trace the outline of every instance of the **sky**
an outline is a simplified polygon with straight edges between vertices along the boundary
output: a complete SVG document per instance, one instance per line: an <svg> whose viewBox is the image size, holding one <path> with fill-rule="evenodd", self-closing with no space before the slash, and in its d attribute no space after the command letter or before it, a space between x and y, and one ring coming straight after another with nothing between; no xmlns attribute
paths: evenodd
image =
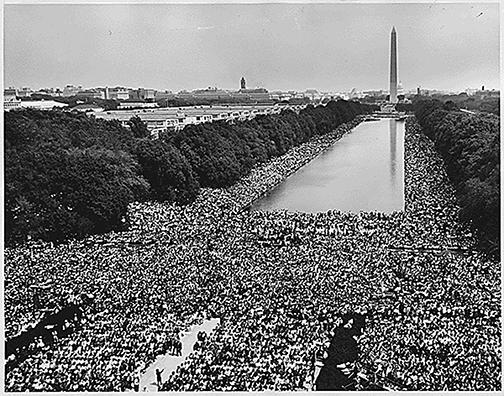
<svg viewBox="0 0 504 396"><path fill-rule="evenodd" d="M4 5L4 85L37 89L45 87L64 87L67 83L87 87L112 86L143 87L176 91L217 86L226 89L238 89L241 77L245 76L248 87L264 87L270 90L306 90L339 91L377 89L388 89L390 31L395 25L398 42L398 74L404 88L413 89L417 87L456 91L461 91L469 87L499 88L499 4L449 4L445 3L411 4L276 4L190 5L142 4L86 5Z"/></svg>

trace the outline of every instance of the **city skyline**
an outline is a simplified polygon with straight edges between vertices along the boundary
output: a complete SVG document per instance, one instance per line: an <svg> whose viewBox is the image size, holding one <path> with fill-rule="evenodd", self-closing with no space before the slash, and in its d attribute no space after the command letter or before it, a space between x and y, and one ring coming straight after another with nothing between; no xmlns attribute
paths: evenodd
<svg viewBox="0 0 504 396"><path fill-rule="evenodd" d="M420 87L457 92L472 87L499 88L499 37L498 4L368 4L182 5L5 5L4 86L63 87L68 83L87 87L108 86L140 86L171 91L190 90L214 86L225 89L238 89L240 78L245 75L248 87L265 87L270 90L298 90L315 89L322 91L378 90L388 87L389 47L390 30L394 25L399 32L398 47L398 80L408 90ZM171 37L171 40L158 40L162 36Z"/></svg>

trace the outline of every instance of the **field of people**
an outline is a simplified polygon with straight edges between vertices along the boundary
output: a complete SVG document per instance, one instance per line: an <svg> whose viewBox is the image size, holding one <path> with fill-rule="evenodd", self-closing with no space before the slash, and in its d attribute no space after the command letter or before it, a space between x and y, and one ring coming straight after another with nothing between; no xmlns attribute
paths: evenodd
<svg viewBox="0 0 504 396"><path fill-rule="evenodd" d="M41 319L73 303L83 311L81 320L68 319L53 332L35 337L33 342L19 341L17 352L7 358L6 391L108 391L137 390L141 373L160 354L172 349L177 344L180 332L208 317L221 318L221 326L169 377L163 379L163 390L206 391L310 390L314 382L314 362L326 353L331 332L346 312L365 312L367 320L363 334L358 341L360 352L355 370L391 388L405 390L501 390L500 263L475 250L475 237L458 219L459 209L441 160L429 139L422 133L414 118L406 120L405 149L405 211L390 213L329 213L249 212L247 206L353 128L359 119L343 125L333 132L319 136L256 168L230 188L202 190L196 201L184 207L159 203L130 204L132 229L59 244L31 243L5 250L5 324L7 340L26 333Z"/></svg>

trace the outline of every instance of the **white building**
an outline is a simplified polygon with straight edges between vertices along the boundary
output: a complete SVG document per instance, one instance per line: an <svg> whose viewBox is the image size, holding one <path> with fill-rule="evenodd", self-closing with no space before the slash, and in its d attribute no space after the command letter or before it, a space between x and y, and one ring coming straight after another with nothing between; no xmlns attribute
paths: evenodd
<svg viewBox="0 0 504 396"><path fill-rule="evenodd" d="M21 108L21 100L17 99L11 99L9 100L4 100L4 111L8 111Z"/></svg>
<svg viewBox="0 0 504 396"><path fill-rule="evenodd" d="M33 92L29 87L23 87L18 90L17 91L17 96L21 98L22 97L26 98L31 97L31 96Z"/></svg>
<svg viewBox="0 0 504 396"><path fill-rule="evenodd" d="M104 108L100 107L100 106L92 104L79 104L70 109L72 110L70 111L83 112L85 113L90 112L95 112L95 113L104 111Z"/></svg>
<svg viewBox="0 0 504 396"><path fill-rule="evenodd" d="M208 122L221 121L232 122L252 119L258 115L267 114L277 114L286 109L288 109L298 112L307 105L273 105L233 106L219 105L217 106L192 106L175 108L171 107L167 108L123 110L107 111L95 114L96 117L111 120L115 119L120 121L123 126L128 127L128 122L132 117L137 116L143 120L151 133L159 135L159 133L183 129L186 125L195 125Z"/></svg>
<svg viewBox="0 0 504 396"><path fill-rule="evenodd" d="M118 105L118 109L124 109L143 108L156 108L160 106L156 103L133 102L123 102Z"/></svg>
<svg viewBox="0 0 504 396"><path fill-rule="evenodd" d="M105 90L105 99L118 100L128 100L129 98L129 88L117 87L112 88L106 87Z"/></svg>
<svg viewBox="0 0 504 396"><path fill-rule="evenodd" d="M21 107L24 108L28 108L42 110L49 110L55 108L53 107L59 108L66 107L69 105L51 100L42 100L40 101L22 101L21 103Z"/></svg>

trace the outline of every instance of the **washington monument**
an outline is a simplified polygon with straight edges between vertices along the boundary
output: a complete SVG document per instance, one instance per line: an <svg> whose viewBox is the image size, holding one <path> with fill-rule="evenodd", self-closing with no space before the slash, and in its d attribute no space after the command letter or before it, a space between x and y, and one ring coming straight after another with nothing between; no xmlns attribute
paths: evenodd
<svg viewBox="0 0 504 396"><path fill-rule="evenodd" d="M389 92L390 94L389 99L390 103L397 103L397 58L396 35L396 31L394 26L391 33L391 43L390 66L390 88Z"/></svg>

